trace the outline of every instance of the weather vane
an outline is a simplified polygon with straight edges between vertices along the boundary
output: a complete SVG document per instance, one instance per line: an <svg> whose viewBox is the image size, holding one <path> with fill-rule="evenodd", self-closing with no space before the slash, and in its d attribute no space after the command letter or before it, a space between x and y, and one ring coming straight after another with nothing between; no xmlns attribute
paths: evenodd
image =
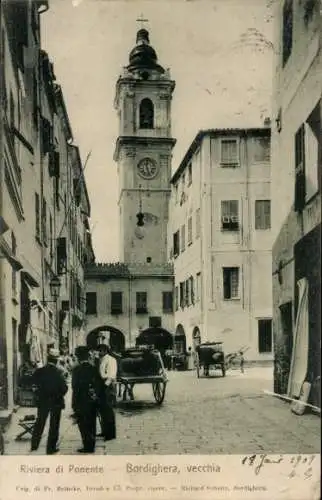
<svg viewBox="0 0 322 500"><path fill-rule="evenodd" d="M136 21L139 23L141 23L141 29L144 28L144 23L147 23L149 20L145 18L144 17L142 13L141 15Z"/></svg>

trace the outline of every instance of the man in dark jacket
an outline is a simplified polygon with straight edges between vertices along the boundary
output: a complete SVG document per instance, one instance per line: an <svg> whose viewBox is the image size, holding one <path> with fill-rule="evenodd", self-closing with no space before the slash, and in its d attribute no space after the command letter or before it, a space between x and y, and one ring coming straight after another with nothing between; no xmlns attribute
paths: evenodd
<svg viewBox="0 0 322 500"><path fill-rule="evenodd" d="M45 426L49 414L50 416L50 424L48 436L46 454L53 454L58 452L57 444L59 436L59 431L61 412L65 406L64 401L64 397L68 389L66 382L61 372L56 366L59 355L59 352L51 349L48 354L47 364L43 367L36 370L33 376L32 382L37 388L37 405L38 409L36 422L33 430L31 442L31 452L38 449Z"/></svg>
<svg viewBox="0 0 322 500"><path fill-rule="evenodd" d="M98 408L99 398L102 388L102 382L96 369L89 361L89 352L86 346L79 346L76 353L79 363L74 369L72 375L72 388L73 392L72 399L72 403L73 409L80 432L83 444L83 448L77 450L81 453L94 453L95 449L96 425L96 420Z"/></svg>

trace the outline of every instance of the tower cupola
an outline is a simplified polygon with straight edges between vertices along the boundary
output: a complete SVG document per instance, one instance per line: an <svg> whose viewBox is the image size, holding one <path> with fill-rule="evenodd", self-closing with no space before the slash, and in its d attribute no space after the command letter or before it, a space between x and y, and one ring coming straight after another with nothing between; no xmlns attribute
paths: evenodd
<svg viewBox="0 0 322 500"><path fill-rule="evenodd" d="M154 49L150 44L149 33L146 29L142 28L137 33L136 42L135 46L130 53L129 60L129 64L127 68L130 72L138 70L156 70L161 73L164 73L164 69L158 64L157 59L157 55Z"/></svg>

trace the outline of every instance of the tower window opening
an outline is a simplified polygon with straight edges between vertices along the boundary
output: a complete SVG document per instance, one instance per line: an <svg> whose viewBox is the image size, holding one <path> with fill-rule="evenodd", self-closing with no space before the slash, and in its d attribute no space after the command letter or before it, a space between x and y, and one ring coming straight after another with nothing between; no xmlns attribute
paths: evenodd
<svg viewBox="0 0 322 500"><path fill-rule="evenodd" d="M147 98L145 98L141 101L140 105L139 120L139 124L141 129L153 129L154 127L154 108L153 104L151 100Z"/></svg>

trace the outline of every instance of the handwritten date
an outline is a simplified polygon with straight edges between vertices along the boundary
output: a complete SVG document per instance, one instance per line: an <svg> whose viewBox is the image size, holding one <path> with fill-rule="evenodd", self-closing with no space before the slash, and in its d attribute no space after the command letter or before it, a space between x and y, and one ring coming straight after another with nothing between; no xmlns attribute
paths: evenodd
<svg viewBox="0 0 322 500"><path fill-rule="evenodd" d="M279 455L271 457L266 454L254 454L243 457L241 463L252 468L255 474L255 475L259 475L262 470L264 466L270 466L278 465L282 463L290 465L291 471L288 477L291 478L301 475L306 479L310 479L312 476L312 469L311 465L315 458L315 455L296 455L290 457L286 455Z"/></svg>
<svg viewBox="0 0 322 500"><path fill-rule="evenodd" d="M271 464L279 464L283 462L284 458L281 454L277 457L271 458L270 459L268 455L262 454L258 455L254 454L255 455L250 455L243 458L242 460L242 464L250 466L254 468L254 471L256 475L260 475L259 474L264 466L264 465Z"/></svg>

